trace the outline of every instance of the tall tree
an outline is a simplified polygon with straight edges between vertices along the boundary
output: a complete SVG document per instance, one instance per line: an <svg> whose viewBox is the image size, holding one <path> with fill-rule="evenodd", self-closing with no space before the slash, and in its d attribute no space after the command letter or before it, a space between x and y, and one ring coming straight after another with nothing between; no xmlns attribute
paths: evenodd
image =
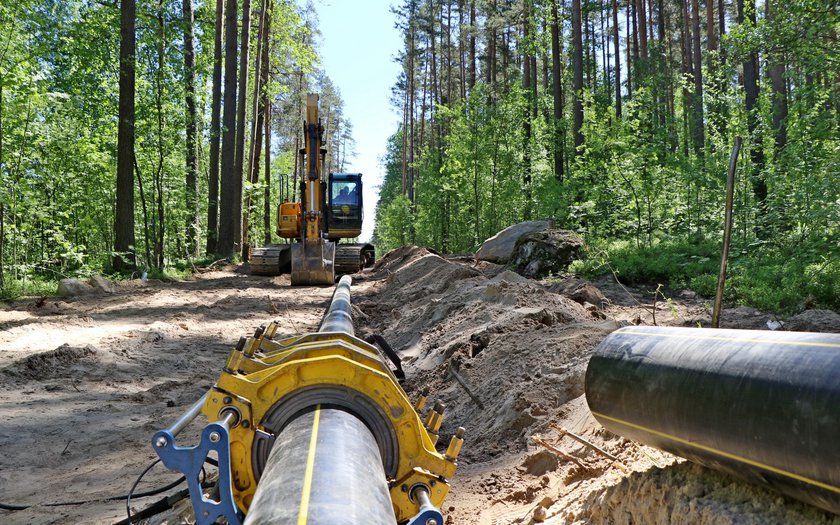
<svg viewBox="0 0 840 525"><path fill-rule="evenodd" d="M581 0L572 0L572 35L573 57L572 65L573 71L573 131L575 151L576 155L581 155L583 151L579 148L583 145L582 127L583 123L583 52L581 18Z"/></svg>
<svg viewBox="0 0 840 525"><path fill-rule="evenodd" d="M135 0L121 0L120 47L119 112L117 148L117 176L114 251L113 268L118 271L124 271L133 268L135 264L134 247L135 242L134 219L134 181L133 177L134 161L135 86L136 8Z"/></svg>
<svg viewBox="0 0 840 525"><path fill-rule="evenodd" d="M620 118L622 113L621 100L621 60L619 38L618 9L617 0L612 0L613 28L613 38L615 62L615 105L617 118Z"/></svg>
<svg viewBox="0 0 840 525"><path fill-rule="evenodd" d="M774 134L774 149L776 157L787 145L787 129L788 107L785 77L785 57L781 51L775 50L768 55L768 75L770 79L772 94L772 127ZM767 20L772 23L778 22L778 17L781 11L778 0L766 0L765 6Z"/></svg>
<svg viewBox="0 0 840 525"><path fill-rule="evenodd" d="M750 138L751 178L753 192L756 202L756 216L755 233L760 238L764 238L767 232L764 222L767 210L766 203L768 192L767 183L763 175L764 161L764 155L759 127L759 118L757 107L759 93L758 82L759 67L757 54L753 48L746 55L743 65L743 78L748 129ZM738 14L738 24L754 28L756 23L755 0L737 0Z"/></svg>
<svg viewBox="0 0 840 525"><path fill-rule="evenodd" d="M638 14L638 31L640 44L641 60L646 61L648 57L648 49L647 26L645 0L636 0L636 10Z"/></svg>
<svg viewBox="0 0 840 525"><path fill-rule="evenodd" d="M271 21L273 2L270 0L266 0L268 4L265 14L264 40L262 49L261 70L260 74L263 79L262 84L262 105L264 109L264 138L265 148L264 171L264 207L263 211L264 245L270 244L273 228L271 224L271 118L270 90L269 84L271 35Z"/></svg>
<svg viewBox="0 0 840 525"><path fill-rule="evenodd" d="M240 215L235 207L236 191L236 178L234 168L236 144L237 62L237 32L238 0L227 0L225 10L225 63L224 100L221 163L219 233L216 249L217 255L229 257L233 255L235 239L235 233L234 222L240 221Z"/></svg>
<svg viewBox="0 0 840 525"><path fill-rule="evenodd" d="M717 38L715 24L715 0L706 0L706 15L707 17L706 22L707 44L708 51L712 52L716 52L718 48Z"/></svg>
<svg viewBox="0 0 840 525"><path fill-rule="evenodd" d="M218 235L219 160L220 138L220 120L221 108L222 74L223 42L222 36L224 27L224 0L216 0L215 7L214 53L212 81L211 120L209 135L210 139L210 149L208 195L207 241L206 246L207 253L214 253L216 249L216 243Z"/></svg>
<svg viewBox="0 0 840 525"><path fill-rule="evenodd" d="M262 49L264 45L265 29L265 19L269 0L263 0L260 12L258 26L257 47L255 55L253 99L252 107L253 121L250 127L250 147L248 153L248 165L246 173L248 180L252 187L258 182L260 167L260 158L262 146L263 128L263 121L265 117L265 108L260 94L266 79L261 66L262 58ZM252 195L253 191L249 191L245 198L245 205L242 211L242 232L241 255L243 261L248 261L250 254L250 220Z"/></svg>
<svg viewBox="0 0 840 525"><path fill-rule="evenodd" d="M703 95L703 80L701 54L701 41L699 11L699 0L692 0L692 28L694 64L693 74L695 86L693 100L694 104L693 113L694 117L693 130L694 148L696 153L701 156L703 155L703 148L705 139L704 118Z"/></svg>
<svg viewBox="0 0 840 525"><path fill-rule="evenodd" d="M562 125L563 100L562 81L561 52L560 21L557 6L557 0L552 0L551 7L551 22L550 26L552 54L552 72L554 132L554 175L556 179L562 181L564 174L564 131Z"/></svg>
<svg viewBox="0 0 840 525"><path fill-rule="evenodd" d="M197 194L198 190L198 182L197 143L196 139L197 127L196 93L195 80L196 75L195 68L194 23L193 16L192 0L183 0L184 34L185 93L186 115L186 188L185 195L187 215L186 232L186 250L189 255L197 256L199 251L199 223Z"/></svg>
<svg viewBox="0 0 840 525"><path fill-rule="evenodd" d="M530 19L530 12L528 8L528 1L526 0L522 23L523 27L522 40L525 47L523 51L523 65L522 86L525 99L523 125L523 188L525 195L525 204L523 208L523 220L531 220L531 187L532 173L531 158L532 112L531 108L535 102L532 95L532 62L527 48L531 46L529 39Z"/></svg>
<svg viewBox="0 0 840 525"><path fill-rule="evenodd" d="M476 52L476 4L475 0L469 0L470 14L469 25L469 58L470 62L469 73L469 87L470 91L475 87L477 75Z"/></svg>
<svg viewBox="0 0 840 525"><path fill-rule="evenodd" d="M251 0L243 0L243 10L240 46L239 65L240 65L236 123L236 139L234 169L233 236L234 242L242 246L242 214L243 188L245 164L245 146L248 81L250 63L249 59L251 15Z"/></svg>
<svg viewBox="0 0 840 525"><path fill-rule="evenodd" d="M5 288L4 259L5 261L5 197L0 200L0 289ZM3 151L3 134L4 130L3 125L3 82L0 82L0 180L3 180L3 168L4 164Z"/></svg>

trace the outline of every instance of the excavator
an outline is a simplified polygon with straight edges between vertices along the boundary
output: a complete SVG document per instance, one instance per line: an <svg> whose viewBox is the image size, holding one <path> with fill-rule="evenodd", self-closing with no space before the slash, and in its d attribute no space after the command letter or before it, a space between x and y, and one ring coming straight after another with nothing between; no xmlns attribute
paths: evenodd
<svg viewBox="0 0 840 525"><path fill-rule="evenodd" d="M301 202L283 202L277 207L276 232L279 237L290 240L290 244L271 245L253 249L250 258L250 272L255 275L278 275L291 271L291 285L333 285L337 275L354 273L374 264L375 248L368 243L338 243L342 239L351 239L360 236L363 217L362 182L359 173L330 173L325 177L322 171L327 150L322 147L324 140L324 129L319 119L319 98L317 94L307 94L307 118L304 124L304 147L300 151L303 170L300 187Z"/></svg>

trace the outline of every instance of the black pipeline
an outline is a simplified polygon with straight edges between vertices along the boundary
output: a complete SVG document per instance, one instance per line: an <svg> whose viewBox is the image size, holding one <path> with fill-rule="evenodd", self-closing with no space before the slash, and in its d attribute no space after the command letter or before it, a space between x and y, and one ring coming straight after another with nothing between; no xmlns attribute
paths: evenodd
<svg viewBox="0 0 840 525"><path fill-rule="evenodd" d="M840 513L840 334L647 327L625 327L608 336L596 350L589 363L585 380L586 399L595 418L612 432L764 486L835 513Z"/></svg>
<svg viewBox="0 0 840 525"><path fill-rule="evenodd" d="M245 520L245 525L351 525L359 523L374 525L395 525L396 522L383 463L375 437L364 423L354 415L338 407L315 405L303 410L279 432L270 453ZM331 303L322 321L319 332L341 332L354 335L350 297L351 277L344 276L336 287Z"/></svg>
<svg viewBox="0 0 840 525"><path fill-rule="evenodd" d="M278 436L270 454L245 521L245 525L264 524L354 525L361 523L373 525L395 525L396 521L391 503L387 480L377 444L371 432L357 417L339 409L315 407L288 424Z"/></svg>
<svg viewBox="0 0 840 525"><path fill-rule="evenodd" d="M354 335L354 329L352 317L352 310L350 296L350 291L352 279L349 275L345 275L340 280L335 289L331 303L322 321L318 331L321 332L342 332L350 335Z"/></svg>

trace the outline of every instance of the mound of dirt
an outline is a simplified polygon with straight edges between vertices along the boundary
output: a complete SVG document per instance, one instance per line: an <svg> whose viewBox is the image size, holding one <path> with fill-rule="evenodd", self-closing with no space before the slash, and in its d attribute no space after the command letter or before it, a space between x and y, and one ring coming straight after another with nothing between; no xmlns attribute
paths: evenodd
<svg viewBox="0 0 840 525"><path fill-rule="evenodd" d="M402 357L408 378L404 386L410 396L429 389L429 405L439 400L447 405L438 449L444 449L458 425L466 428L466 440L447 504L447 523L482 525L527 524L537 517L547 524L629 524L634 523L724 525L739 523L840 523L840 519L808 506L609 433L593 420L583 395L583 377L591 352L609 332L624 324L684 324L708 317L702 300L652 303L646 289L636 294L620 286L617 294L576 278L538 282L499 267L486 268L469 258L443 258L420 247L404 247L386 255L366 280L365 293L354 298L363 330L382 334ZM765 313L729 317L749 325L767 322ZM572 438L561 426L618 459L612 459Z"/></svg>
<svg viewBox="0 0 840 525"><path fill-rule="evenodd" d="M597 319L580 304L508 270L490 278L471 267L448 260L421 248L411 247L392 252L380 261L375 272L388 271L375 286L375 300L358 304L367 318L367 329L383 335L413 370L406 386L409 391L430 387L430 399L442 400L447 406L442 434L450 434L459 426L467 426L470 446L463 453L471 461L487 460L504 452L520 452L526 448L529 435L544 428L566 402L583 393L583 376L590 351L616 324Z"/></svg>
<svg viewBox="0 0 840 525"><path fill-rule="evenodd" d="M831 524L840 521L814 508L784 497L765 489L737 481L733 478L688 462L682 462L665 468L634 473L602 492L593 492L584 504L586 508L573 518L577 522L620 525L638 523L657 525L763 525L769 524L808 525Z"/></svg>
<svg viewBox="0 0 840 525"><path fill-rule="evenodd" d="M74 347L64 343L56 349L31 355L15 362L3 369L6 374L24 379L35 380L46 380L72 375L74 371L84 371L88 368L87 364L78 362L95 358L97 352L94 346Z"/></svg>

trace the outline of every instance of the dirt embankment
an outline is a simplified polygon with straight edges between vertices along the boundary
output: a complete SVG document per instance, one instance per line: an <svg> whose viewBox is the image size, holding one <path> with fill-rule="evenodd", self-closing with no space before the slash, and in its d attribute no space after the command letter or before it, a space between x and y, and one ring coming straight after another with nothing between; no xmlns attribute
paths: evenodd
<svg viewBox="0 0 840 525"><path fill-rule="evenodd" d="M685 290L669 303L661 300L653 307L653 293L603 283L604 298L596 287L573 278L539 282L524 278L493 264L441 258L421 248L403 248L385 256L368 279L374 281L358 304L367 330L379 332L402 354L408 373L407 390L414 396L428 386L431 400L441 400L447 405L441 447L458 425L467 428L467 440L446 510L447 523L485 525L531 523L535 512L550 524L760 524L840 524L840 518L766 490L691 464L660 451L625 440L602 429L589 413L583 394L583 378L590 353L605 336L621 324L660 324L694 326L709 323L709 313L703 299ZM770 318L749 308L724 311L725 327L759 328ZM560 427L575 433L619 458L620 462L613 462L566 436L560 437ZM532 438L541 438L561 454L553 453Z"/></svg>
<svg viewBox="0 0 840 525"><path fill-rule="evenodd" d="M592 286L573 279L538 282L521 277L493 264L442 258L421 248L404 248L388 254L372 271L356 277L352 296L358 335L381 333L402 356L408 377L405 386L412 398L428 387L431 399L447 403L440 447L459 425L467 428L467 439L446 507L447 523L471 525L529 523L537 507L545 508L546 523L662 523L737 524L807 523L840 525L840 518L609 434L592 419L582 395L584 370L591 351L612 330L625 323L652 323L651 294L596 282L607 298ZM271 319L279 320L282 333L314 331L329 300L332 288L290 288L288 278L247 277L229 270L204 274L180 283L122 283L114 295L65 300L19 301L0 311L0 398L3 416L0 431L0 503L36 505L22 512L0 511L2 524L113 523L125 517L124 502L106 500L126 493L139 472L156 457L148 442L154 432L172 422L215 381L225 358L239 337ZM685 292L668 304L660 301L655 311L658 324L707 324L708 313L702 299ZM558 437L558 425L580 435L621 459L619 466L567 437ZM734 311L725 316L730 326L753 327L767 319L759 313ZM148 474L140 490L166 484L177 477L158 466ZM48 508L39 504L85 500L85 504ZM559 455L534 442L540 435ZM194 443L198 424L182 439ZM133 502L134 508L145 508L154 498ZM188 522L184 513L169 522Z"/></svg>

